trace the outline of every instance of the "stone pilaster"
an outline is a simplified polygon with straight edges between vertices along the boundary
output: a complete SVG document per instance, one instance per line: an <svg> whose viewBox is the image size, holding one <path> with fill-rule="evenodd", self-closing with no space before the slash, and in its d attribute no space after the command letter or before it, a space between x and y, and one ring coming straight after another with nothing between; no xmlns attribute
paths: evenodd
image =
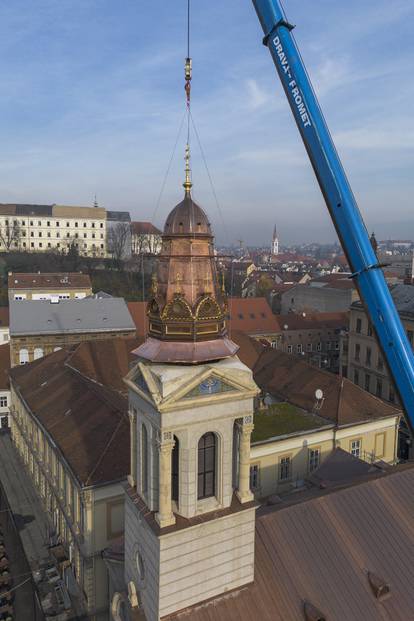
<svg viewBox="0 0 414 621"><path fill-rule="evenodd" d="M174 445L174 441L171 432L163 432L162 437L158 444L159 454L159 510L156 515L156 519L161 528L175 524L175 518L172 509L172 502L171 498L172 492L171 487L172 471L171 473L172 461L172 452Z"/></svg>
<svg viewBox="0 0 414 621"><path fill-rule="evenodd" d="M254 428L253 421L253 417L250 415L244 417L243 422L240 426L240 438L239 471L239 484L236 493L241 503L244 503L252 501L254 497L250 489L250 456L251 434Z"/></svg>
<svg viewBox="0 0 414 621"><path fill-rule="evenodd" d="M137 482L137 421L137 415L135 410L129 411L130 427L130 473L128 476L128 482L131 487L135 487Z"/></svg>

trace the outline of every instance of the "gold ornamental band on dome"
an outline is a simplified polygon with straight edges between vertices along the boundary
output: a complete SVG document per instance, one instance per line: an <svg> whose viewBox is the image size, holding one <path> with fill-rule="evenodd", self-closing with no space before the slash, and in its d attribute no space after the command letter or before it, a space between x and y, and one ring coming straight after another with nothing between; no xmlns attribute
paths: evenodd
<svg viewBox="0 0 414 621"><path fill-rule="evenodd" d="M175 294L173 299L167 303L163 310L159 312L158 305L155 300L151 301L148 308L148 314L153 316L158 315L162 321L186 321L195 322L193 321L219 320L223 319L228 307L224 304L222 309L215 299L210 296L204 296L197 303L193 309L181 294ZM204 307L207 307L207 312L202 314Z"/></svg>

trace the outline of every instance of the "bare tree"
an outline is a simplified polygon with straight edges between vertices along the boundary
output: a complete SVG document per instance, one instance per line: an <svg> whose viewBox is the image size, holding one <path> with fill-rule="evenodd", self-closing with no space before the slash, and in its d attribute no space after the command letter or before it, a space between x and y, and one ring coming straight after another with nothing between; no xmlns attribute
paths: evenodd
<svg viewBox="0 0 414 621"><path fill-rule="evenodd" d="M154 226L151 222L131 222L131 249L133 255L150 254L152 255L159 254L162 244L161 231Z"/></svg>
<svg viewBox="0 0 414 621"><path fill-rule="evenodd" d="M153 233L145 233L147 232L138 233L132 232L132 253L135 255L139 255L143 253L156 254L160 253L161 243L161 235Z"/></svg>
<svg viewBox="0 0 414 621"><path fill-rule="evenodd" d="M112 255L115 261L119 263L120 262L130 255L130 227L129 223L118 222L108 230L108 250Z"/></svg>
<svg viewBox="0 0 414 621"><path fill-rule="evenodd" d="M0 224L0 241L6 250L6 251L10 251L12 245L20 246L21 232L19 225L17 221L11 221L7 220Z"/></svg>

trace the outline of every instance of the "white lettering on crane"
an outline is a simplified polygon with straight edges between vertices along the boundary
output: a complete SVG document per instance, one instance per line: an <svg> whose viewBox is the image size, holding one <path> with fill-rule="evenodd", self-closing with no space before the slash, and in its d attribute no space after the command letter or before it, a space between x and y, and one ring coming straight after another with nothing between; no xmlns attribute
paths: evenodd
<svg viewBox="0 0 414 621"><path fill-rule="evenodd" d="M297 85L295 80L292 77L291 70L285 53L279 37L277 35L273 40L273 42L281 67L290 80L288 84L292 98L296 106L304 127L308 127L312 126L311 120L304 101L303 95Z"/></svg>

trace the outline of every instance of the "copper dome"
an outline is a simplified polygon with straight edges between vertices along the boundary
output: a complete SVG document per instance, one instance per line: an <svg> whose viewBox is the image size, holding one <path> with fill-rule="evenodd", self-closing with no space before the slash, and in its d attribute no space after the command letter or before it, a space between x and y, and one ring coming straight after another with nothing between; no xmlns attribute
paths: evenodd
<svg viewBox="0 0 414 621"><path fill-rule="evenodd" d="M212 230L207 216L203 209L193 201L190 192L186 192L184 198L170 213L167 218L164 228L164 236L172 236L206 236L212 237Z"/></svg>

